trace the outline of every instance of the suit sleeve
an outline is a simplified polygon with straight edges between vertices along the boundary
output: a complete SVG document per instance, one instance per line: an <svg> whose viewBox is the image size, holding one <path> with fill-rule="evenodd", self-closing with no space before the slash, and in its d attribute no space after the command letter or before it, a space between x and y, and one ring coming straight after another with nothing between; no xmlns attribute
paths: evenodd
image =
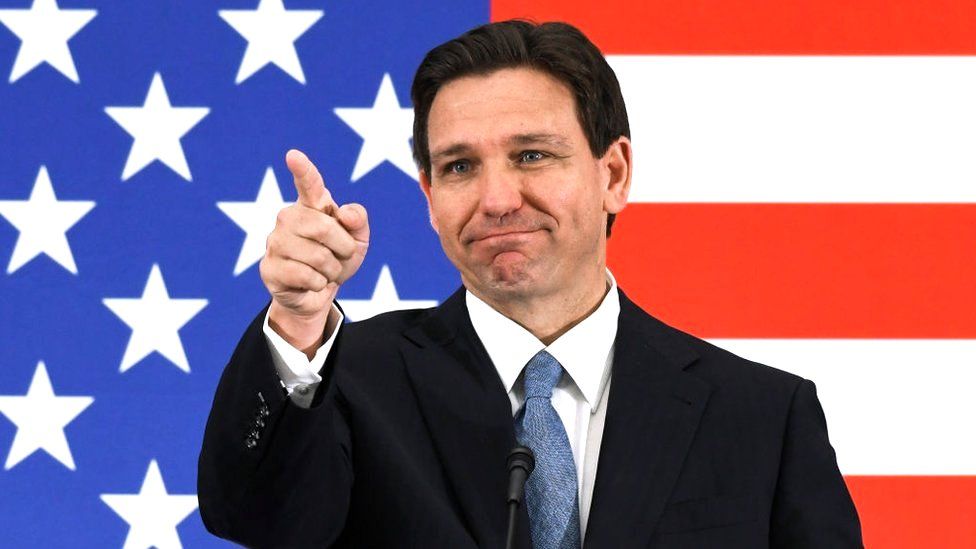
<svg viewBox="0 0 976 549"><path fill-rule="evenodd" d="M341 332L322 371L323 380L309 409L299 407L287 397L277 374L263 330L264 310L251 324L240 341L221 377L207 424L198 464L198 496L203 523L211 533L250 547L325 547L334 543L341 533L346 519L353 477L350 455L350 439L345 410L334 381L334 357L341 342Z"/></svg>
<svg viewBox="0 0 976 549"><path fill-rule="evenodd" d="M785 432L780 469L772 508L770 532L771 546L775 548L848 548L863 547L859 519L854 505L837 465L835 453L829 442L824 414L812 382L804 379L797 387L794 393Z"/></svg>

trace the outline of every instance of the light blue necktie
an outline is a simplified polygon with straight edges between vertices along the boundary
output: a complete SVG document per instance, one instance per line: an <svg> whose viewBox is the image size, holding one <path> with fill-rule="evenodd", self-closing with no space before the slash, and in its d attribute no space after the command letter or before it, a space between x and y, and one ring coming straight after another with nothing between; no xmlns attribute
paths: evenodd
<svg viewBox="0 0 976 549"><path fill-rule="evenodd" d="M525 495L534 549L580 549L580 534L577 475L572 450L564 427L551 402L552 391L564 371L559 362L544 349L529 361L524 371L525 402L516 416L515 431L519 443L533 449L536 466L526 481Z"/></svg>

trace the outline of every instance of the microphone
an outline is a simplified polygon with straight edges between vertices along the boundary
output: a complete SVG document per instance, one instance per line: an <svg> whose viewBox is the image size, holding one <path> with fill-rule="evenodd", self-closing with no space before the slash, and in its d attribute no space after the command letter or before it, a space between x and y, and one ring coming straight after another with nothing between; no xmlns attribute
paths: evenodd
<svg viewBox="0 0 976 549"><path fill-rule="evenodd" d="M526 480L533 470L535 465L534 455L530 447L518 446L509 453L507 460L507 465L509 473L507 496L508 512L509 512L506 549L514 549L515 543L515 537L518 508L522 499Z"/></svg>

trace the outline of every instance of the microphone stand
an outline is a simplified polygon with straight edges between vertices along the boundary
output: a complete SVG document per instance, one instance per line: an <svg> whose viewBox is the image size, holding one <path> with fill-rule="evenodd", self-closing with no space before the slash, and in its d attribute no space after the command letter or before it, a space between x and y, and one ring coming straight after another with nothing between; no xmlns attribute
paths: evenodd
<svg viewBox="0 0 976 549"><path fill-rule="evenodd" d="M507 495L508 513L508 527L506 539L506 549L514 549L516 528L519 506L522 499L526 480L533 470L535 464L534 455L530 447L518 446L511 451L507 459L507 463L509 474L509 479Z"/></svg>

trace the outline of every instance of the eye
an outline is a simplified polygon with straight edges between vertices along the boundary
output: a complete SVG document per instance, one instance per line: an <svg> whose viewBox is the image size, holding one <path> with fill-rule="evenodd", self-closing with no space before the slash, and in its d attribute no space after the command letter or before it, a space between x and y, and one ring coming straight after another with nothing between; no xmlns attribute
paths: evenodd
<svg viewBox="0 0 976 549"><path fill-rule="evenodd" d="M467 173L471 170L470 162L466 160L458 160L447 163L442 170L446 174L453 174L462 175Z"/></svg>
<svg viewBox="0 0 976 549"><path fill-rule="evenodd" d="M529 162L527 163L537 162L545 158L546 154L539 151L524 151L519 154L519 160L523 162Z"/></svg>

